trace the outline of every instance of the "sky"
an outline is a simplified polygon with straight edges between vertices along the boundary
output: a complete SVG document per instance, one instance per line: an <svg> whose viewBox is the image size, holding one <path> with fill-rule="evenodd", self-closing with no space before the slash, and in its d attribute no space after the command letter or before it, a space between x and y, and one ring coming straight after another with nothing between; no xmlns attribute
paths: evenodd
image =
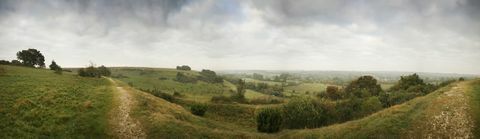
<svg viewBox="0 0 480 139"><path fill-rule="evenodd" d="M234 70L335 70L362 71L403 71L480 74L480 0L474 0L50 0L49 0L0 0L0 59L13 60L17 51L34 47L45 55L47 66L53 60L63 67L74 67L87 66L91 61L97 65L116 66L173 67L180 65L190 65L193 69Z"/></svg>

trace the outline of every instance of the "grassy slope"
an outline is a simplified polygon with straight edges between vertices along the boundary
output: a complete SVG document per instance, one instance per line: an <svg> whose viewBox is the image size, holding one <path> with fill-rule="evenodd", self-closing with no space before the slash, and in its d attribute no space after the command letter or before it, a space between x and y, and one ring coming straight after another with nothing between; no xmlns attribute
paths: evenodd
<svg viewBox="0 0 480 139"><path fill-rule="evenodd" d="M61 75L54 74L52 70L37 69L21 67L7 66L0 66L5 72L0 78L0 122L0 138L10 137L17 138L47 137L64 138L69 138L73 137L80 138L103 138L107 137L107 115L110 105L112 94L110 84L106 79L100 78L87 78L79 77L70 73L65 73Z"/></svg>
<svg viewBox="0 0 480 139"><path fill-rule="evenodd" d="M474 120L476 127L475 125L473 133L475 137L476 138L480 138L480 80L476 80L478 81L472 82L471 87L470 93L469 93L471 98L470 103L471 109L471 113Z"/></svg>
<svg viewBox="0 0 480 139"><path fill-rule="evenodd" d="M135 88L140 89L152 89L156 88L171 94L175 91L179 92L184 95L185 95L188 100L200 101L204 102L210 100L211 96L217 95L221 95L228 92L224 84L218 84L206 83L202 81L198 81L197 83L182 83L174 81L176 77L177 72L181 72L190 75L199 75L199 73L195 71L185 71L172 69L156 68L112 68L112 75L115 76L121 74L129 78L117 78L126 83L132 83Z"/></svg>
<svg viewBox="0 0 480 139"><path fill-rule="evenodd" d="M454 85L450 85L425 96L416 98L403 104L394 106L361 119L347 122L342 124L338 124L316 129L294 130L287 130L279 134L283 138L406 138L419 137L418 134L423 134L425 129L417 128L422 126L422 121L426 121L426 117L431 117L432 110L430 110L444 101L444 97L438 97L444 95L443 92L448 91ZM480 91L480 82L476 81L475 85L478 89L475 91ZM475 107L478 107L479 102L477 98ZM475 115L476 115L478 120L478 108Z"/></svg>
<svg viewBox="0 0 480 139"><path fill-rule="evenodd" d="M166 138L164 137L173 138L265 138L269 135L259 133L251 132L230 123L220 122L206 118L195 116L193 115L182 107L151 95L126 86L124 85L133 95L136 99L136 105L133 109L133 116L140 121L149 138Z"/></svg>

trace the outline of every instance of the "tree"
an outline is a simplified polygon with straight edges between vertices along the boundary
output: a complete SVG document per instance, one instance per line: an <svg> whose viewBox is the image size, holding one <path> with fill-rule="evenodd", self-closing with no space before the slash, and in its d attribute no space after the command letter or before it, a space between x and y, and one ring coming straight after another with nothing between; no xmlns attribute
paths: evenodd
<svg viewBox="0 0 480 139"><path fill-rule="evenodd" d="M200 75L199 79L209 83L223 83L223 78L216 75L217 74L213 71L205 69L203 69L200 73L201 77Z"/></svg>
<svg viewBox="0 0 480 139"><path fill-rule="evenodd" d="M182 70L189 71L192 69L187 65L183 65L181 66L177 66L176 69L178 70Z"/></svg>
<svg viewBox="0 0 480 139"><path fill-rule="evenodd" d="M9 65L10 63L10 61L4 60L0 60L0 65Z"/></svg>
<svg viewBox="0 0 480 139"><path fill-rule="evenodd" d="M413 86L421 85L419 86L425 85L424 81L415 73L414 74L406 76L401 76L401 78L398 82L398 83L393 86L392 86L390 90L395 91L402 90L406 90Z"/></svg>
<svg viewBox="0 0 480 139"><path fill-rule="evenodd" d="M11 63L12 65L16 65L19 66L23 64L18 60L12 60Z"/></svg>
<svg viewBox="0 0 480 139"><path fill-rule="evenodd" d="M382 109L383 107L383 106L379 98L377 97L370 97L368 98L362 102L361 107L362 115L365 116L378 111Z"/></svg>
<svg viewBox="0 0 480 139"><path fill-rule="evenodd" d="M51 61L53 62L49 65L50 70L54 70L55 71L60 70L61 72L62 68L58 65L57 64L55 61Z"/></svg>
<svg viewBox="0 0 480 139"><path fill-rule="evenodd" d="M277 132L279 131L283 120L282 118L281 111L277 108L264 108L258 113L256 117L257 125L257 130L260 132L272 133Z"/></svg>
<svg viewBox="0 0 480 139"><path fill-rule="evenodd" d="M41 53L41 52L35 49L27 49L29 50L24 50L17 52L17 59L21 60L23 65L30 67L34 67L36 66L41 67L45 67L44 58L44 57Z"/></svg>
<svg viewBox="0 0 480 139"><path fill-rule="evenodd" d="M246 90L245 81L241 79L239 79L238 82L237 87L236 85L237 91L232 97L234 100L241 101L245 101L245 97L244 94Z"/></svg>
<svg viewBox="0 0 480 139"><path fill-rule="evenodd" d="M371 76L361 76L356 80L352 81L349 85L346 86L345 91L349 96L353 96L363 98L361 97L379 96L382 91L382 90L379 84L377 84L377 80Z"/></svg>
<svg viewBox="0 0 480 139"><path fill-rule="evenodd" d="M100 65L102 66L98 67L98 71L101 76L110 76L111 75L111 71L106 67L104 65Z"/></svg>
<svg viewBox="0 0 480 139"><path fill-rule="evenodd" d="M333 100L341 99L342 96L341 95L339 90L337 86L327 86L326 90L325 94L326 92L326 97Z"/></svg>

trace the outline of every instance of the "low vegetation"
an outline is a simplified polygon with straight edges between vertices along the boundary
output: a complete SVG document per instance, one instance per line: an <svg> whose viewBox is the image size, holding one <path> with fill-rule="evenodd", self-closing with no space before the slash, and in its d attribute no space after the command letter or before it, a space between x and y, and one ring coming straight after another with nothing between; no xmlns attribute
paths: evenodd
<svg viewBox="0 0 480 139"><path fill-rule="evenodd" d="M111 107L112 91L111 84L106 79L100 78L81 78L75 75L68 73L61 75L57 75L48 70L13 66L6 66L0 65L0 69L4 69L4 74L0 76L0 122L0 138L104 138L108 138L107 113Z"/></svg>
<svg viewBox="0 0 480 139"><path fill-rule="evenodd" d="M281 111L277 108L265 108L261 110L260 111L256 116L257 128L258 131L261 132L272 133L280 131L281 126L283 121Z"/></svg>

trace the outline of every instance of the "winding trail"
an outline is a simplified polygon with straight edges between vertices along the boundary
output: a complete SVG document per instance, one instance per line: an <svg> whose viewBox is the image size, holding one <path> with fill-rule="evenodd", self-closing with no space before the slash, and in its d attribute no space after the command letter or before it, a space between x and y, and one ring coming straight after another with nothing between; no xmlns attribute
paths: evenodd
<svg viewBox="0 0 480 139"><path fill-rule="evenodd" d="M110 122L112 126L113 133L116 138L125 139L130 139L134 138L137 139L141 139L146 138L146 134L143 131L141 127L139 122L131 117L130 115L131 107L134 103L131 96L130 96L129 92L122 87L117 85L112 79L108 78L116 87L116 89L114 97L115 101L113 101L118 103L114 109L112 110Z"/></svg>

